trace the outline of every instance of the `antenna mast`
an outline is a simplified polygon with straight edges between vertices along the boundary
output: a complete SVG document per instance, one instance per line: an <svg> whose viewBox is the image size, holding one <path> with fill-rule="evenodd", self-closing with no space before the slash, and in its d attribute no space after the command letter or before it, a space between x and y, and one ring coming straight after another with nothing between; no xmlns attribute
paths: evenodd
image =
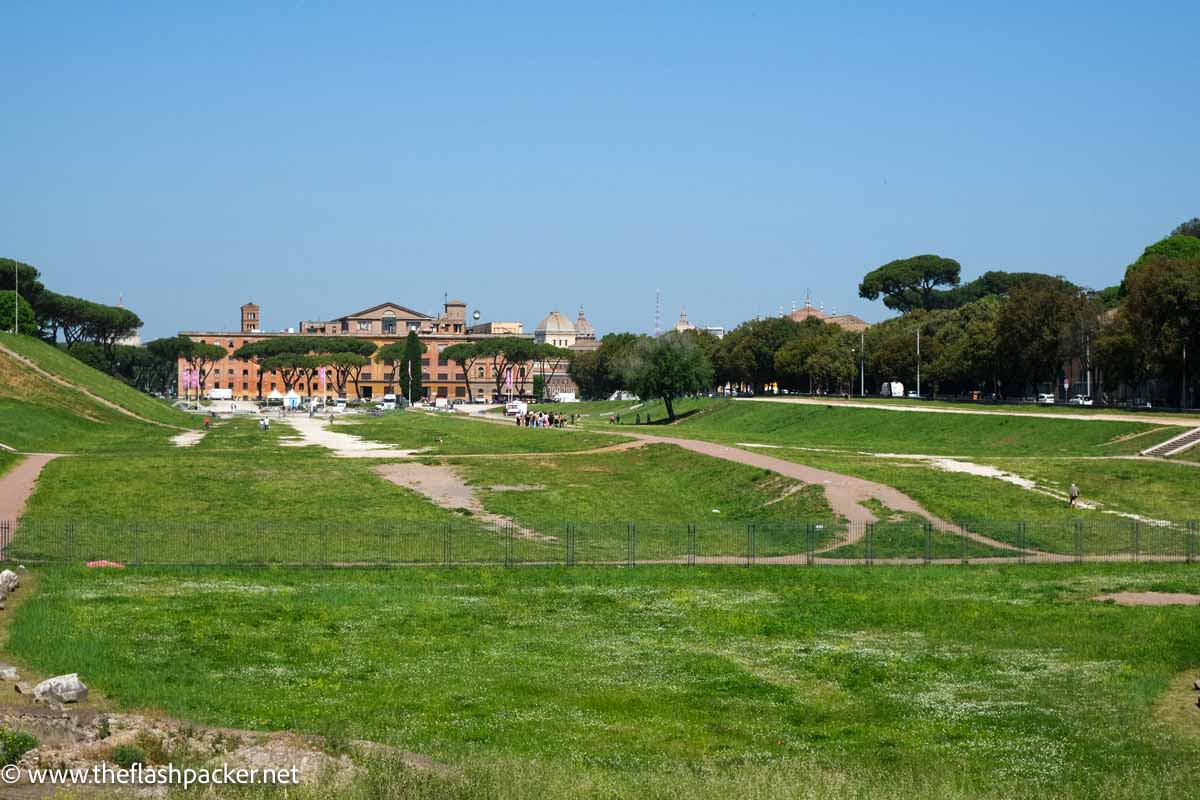
<svg viewBox="0 0 1200 800"><path fill-rule="evenodd" d="M661 314L662 310L661 299L661 290L656 288L655 319L655 327L654 331L657 338L661 334Z"/></svg>

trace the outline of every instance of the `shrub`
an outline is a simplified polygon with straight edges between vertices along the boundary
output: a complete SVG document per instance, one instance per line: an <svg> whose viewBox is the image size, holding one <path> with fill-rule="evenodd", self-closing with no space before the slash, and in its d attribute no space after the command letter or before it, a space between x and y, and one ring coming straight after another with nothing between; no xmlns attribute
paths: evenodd
<svg viewBox="0 0 1200 800"><path fill-rule="evenodd" d="M125 769L129 769L135 764L146 764L146 759L145 754L139 747L132 745L122 745L115 748L112 758L113 762L118 766Z"/></svg>
<svg viewBox="0 0 1200 800"><path fill-rule="evenodd" d="M15 764L24 754L38 746L38 739L29 733L0 728L0 757L5 765Z"/></svg>

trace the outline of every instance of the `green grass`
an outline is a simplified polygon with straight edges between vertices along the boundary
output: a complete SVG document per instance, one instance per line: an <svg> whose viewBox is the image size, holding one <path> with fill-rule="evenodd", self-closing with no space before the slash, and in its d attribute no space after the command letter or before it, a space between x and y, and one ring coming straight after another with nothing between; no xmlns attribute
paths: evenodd
<svg viewBox="0 0 1200 800"><path fill-rule="evenodd" d="M504 786L537 787L539 796L624 798L709 795L719 785L732 797L756 797L1190 798L1200 777L1200 722L1185 714L1159 719L1167 688L1198 668L1199 635L1192 608L1130 608L1089 602L1096 593L1119 590L1200 591L1200 572L1187 566L1110 566L791 569L697 568L336 571L132 572L44 571L35 594L16 611L7 647L18 663L43 675L77 670L92 688L126 708L154 708L208 724L325 733L383 741L439 758L478 780L431 776L419 797L514 797ZM1170 702L1194 703L1190 692Z"/></svg>
<svg viewBox="0 0 1200 800"><path fill-rule="evenodd" d="M374 416L357 416L336 420L334 429L378 442L395 445L405 449L419 449L430 455L454 455L484 453L532 453L572 451L594 449L622 442L625 438L594 433L556 429L535 429L460 418L454 415L413 412L397 412Z"/></svg>
<svg viewBox="0 0 1200 800"><path fill-rule="evenodd" d="M12 550L29 559L68 552L81 557L137 560L137 553L173 553L176 561L205 560L354 560L368 553L378 556L379 523L396 519L421 530L455 518L416 493L397 486L374 474L372 460L331 458L322 448L280 446L292 430L280 424L263 433L251 419L221 421L199 444L189 448L166 447L133 455L104 453L58 459L48 464L28 505Z"/></svg>
<svg viewBox="0 0 1200 800"><path fill-rule="evenodd" d="M32 337L9 334L0 334L0 344L31 360L45 370L146 419L180 427L198 427L200 422L196 417L177 410L165 402L151 397L110 376L96 370L59 349Z"/></svg>
<svg viewBox="0 0 1200 800"><path fill-rule="evenodd" d="M514 519L519 525L564 539L564 523L573 523L574 557L579 560L621 560L627 553L627 523L636 522L635 553L638 559L683 558L688 552L688 522L694 526L694 550L701 556L743 556L747 551L748 536L752 535L757 555L804 554L806 523L825 523L814 545L823 545L842 528L831 522L832 514L821 487L805 485L772 472L704 456L670 445L652 445L632 450L592 455L546 456L534 459L464 459L451 462L476 489L486 510ZM745 521L756 523L754 534L747 533Z"/></svg>
<svg viewBox="0 0 1200 800"><path fill-rule="evenodd" d="M16 465L23 457L19 455L5 450L0 450L0 476Z"/></svg>
<svg viewBox="0 0 1200 800"><path fill-rule="evenodd" d="M702 399L686 401L683 410L696 412L676 424L653 430L662 434L730 443L745 442L780 445L836 448L851 451L993 456L1006 455L1129 455L1179 433L1177 428L1140 423L993 415L940 414L765 402ZM590 427L609 427L606 421L588 418L584 423ZM622 426L635 421L626 414L622 416ZM1137 438L1117 440L1137 433Z"/></svg>
<svg viewBox="0 0 1200 800"><path fill-rule="evenodd" d="M95 419L88 419L66 408L39 405L0 396L0 441L18 450L29 452L81 453L86 452L127 452L166 447L169 439L176 431L159 426L142 423L109 410L93 409Z"/></svg>

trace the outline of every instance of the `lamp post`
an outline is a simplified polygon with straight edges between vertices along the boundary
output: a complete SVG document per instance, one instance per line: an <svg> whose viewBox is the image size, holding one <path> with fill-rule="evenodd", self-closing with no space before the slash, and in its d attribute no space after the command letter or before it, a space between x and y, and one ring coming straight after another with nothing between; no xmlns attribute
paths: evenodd
<svg viewBox="0 0 1200 800"><path fill-rule="evenodd" d="M15 336L19 331L19 268L14 264L14 318L13 333Z"/></svg>
<svg viewBox="0 0 1200 800"><path fill-rule="evenodd" d="M920 378L920 327L918 326L917 331L916 356L917 354L916 377L916 389L917 399L920 399L921 395Z"/></svg>
<svg viewBox="0 0 1200 800"><path fill-rule="evenodd" d="M860 330L860 397L865 398L865 330Z"/></svg>

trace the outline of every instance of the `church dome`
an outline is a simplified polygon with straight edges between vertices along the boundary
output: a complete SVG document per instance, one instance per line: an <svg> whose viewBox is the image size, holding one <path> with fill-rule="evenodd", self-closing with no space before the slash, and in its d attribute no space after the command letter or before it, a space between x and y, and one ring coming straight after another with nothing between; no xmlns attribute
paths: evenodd
<svg viewBox="0 0 1200 800"><path fill-rule="evenodd" d="M535 330L535 333L551 335L556 334L572 334L576 333L575 326L563 315L558 311L552 311L549 315L542 319Z"/></svg>
<svg viewBox="0 0 1200 800"><path fill-rule="evenodd" d="M595 338L596 333L595 329L590 322L586 319L583 308L581 306L578 317L574 324L574 328L577 334L581 338Z"/></svg>

